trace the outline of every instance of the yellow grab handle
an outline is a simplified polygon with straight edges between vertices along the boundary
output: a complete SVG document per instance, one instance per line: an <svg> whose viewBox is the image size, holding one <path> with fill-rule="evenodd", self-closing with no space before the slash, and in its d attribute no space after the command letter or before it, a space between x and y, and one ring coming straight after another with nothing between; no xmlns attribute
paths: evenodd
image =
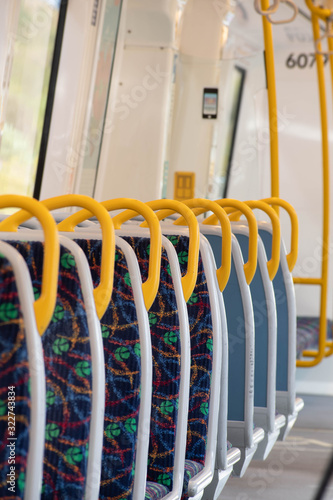
<svg viewBox="0 0 333 500"><path fill-rule="evenodd" d="M247 205L242 202L238 200L232 199L223 199L219 200L216 200L216 202L220 207L227 208L233 208L241 212L246 218L248 222L249 230L249 241L248 262L244 264L244 271L246 279L247 284L250 284L255 274L257 266L258 237L258 231L257 222L255 216L252 211ZM216 216L212 215L203 222L203 223L208 225L217 223Z"/></svg>
<svg viewBox="0 0 333 500"><path fill-rule="evenodd" d="M189 251L187 269L187 273L182 278L182 287L185 300L187 302L192 294L197 281L198 266L200 239L199 225L197 220L191 209L187 207L184 203L174 200L166 199L148 202L147 204L151 209L155 211L159 210L156 215L160 221L174 213L180 213L185 219L189 229Z"/></svg>
<svg viewBox="0 0 333 500"><path fill-rule="evenodd" d="M278 206L284 209L288 214L290 218L291 224L291 246L289 254L286 257L288 265L290 272L293 270L297 260L298 252L298 243L299 227L297 214L295 209L289 203L284 200L274 197L273 197L260 200L273 206Z"/></svg>
<svg viewBox="0 0 333 500"><path fill-rule="evenodd" d="M316 15L322 19L324 19L324 20L328 18L332 15L332 11L329 9L325 9L318 6L315 6L312 2L312 0L305 0L305 2L307 6L310 10L312 14Z"/></svg>
<svg viewBox="0 0 333 500"><path fill-rule="evenodd" d="M101 225L103 238L101 261L101 274L100 283L93 292L98 318L101 319L105 312L110 302L113 286L114 261L115 251L115 238L113 224L106 210L95 200L87 196L81 195L63 195L44 200L40 202L50 211L68 207L80 206L89 210L87 218L95 215L98 219ZM9 218L8 221L13 220L17 225L21 224L30 218L30 214L25 211L20 211ZM68 218L58 224L58 231L73 232L75 228L70 221L71 215Z"/></svg>
<svg viewBox="0 0 333 500"><path fill-rule="evenodd" d="M43 229L45 238L44 251L44 257L42 278L41 293L40 297L35 301L34 306L37 328L40 335L43 335L51 320L54 310L56 302L58 282L58 277L60 250L57 230L54 219L45 206L36 200L25 196L13 195L2 195L0 198L0 208L18 207L28 212L28 218L35 216L40 222ZM18 227L15 221L15 214L0 222L0 231L5 231L16 232Z"/></svg>
<svg viewBox="0 0 333 500"><path fill-rule="evenodd" d="M195 214L200 215L208 211L212 211L216 216L220 222L223 236L222 241L222 246L221 267L216 272L220 290L222 293L225 288L229 279L231 268L231 248L232 242L230 221L225 211L218 204L213 201L205 199L193 199L182 202L191 209L200 208L199 214L196 210ZM176 225L184 225L184 217L182 217L173 223Z"/></svg>
<svg viewBox="0 0 333 500"><path fill-rule="evenodd" d="M122 223L136 215L140 214L147 220L150 231L151 245L149 259L149 264L148 279L143 283L142 288L146 309L149 310L155 299L158 289L160 281L161 247L161 234L159 222L154 212L147 207L143 202L134 199L126 198L117 198L119 199L108 200L100 203L107 211L126 210L126 211L113 218L114 229L119 229ZM65 220L74 227L91 216L85 209L74 214ZM123 214L130 214L128 217Z"/></svg>
<svg viewBox="0 0 333 500"><path fill-rule="evenodd" d="M276 274L279 267L280 259L280 254L281 232L280 223L279 218L274 209L267 204L262 201L256 200L251 200L244 202L252 209L259 209L263 211L268 215L271 220L272 226L272 252L271 259L267 263L267 267L269 275L271 281L273 280ZM239 212L238 214L232 214L230 218L232 220L238 220L240 216Z"/></svg>
<svg viewBox="0 0 333 500"><path fill-rule="evenodd" d="M83 207L89 211L90 216L96 216L101 226L102 236L101 268L100 281L99 285L93 291L97 315L100 320L103 316L110 302L113 289L114 268L115 254L115 237L113 225L108 213L97 201L90 197L82 195L65 195L41 201L50 210L54 210L72 206ZM67 223L68 218L58 224L58 230L65 232L73 232L74 230L70 223Z"/></svg>

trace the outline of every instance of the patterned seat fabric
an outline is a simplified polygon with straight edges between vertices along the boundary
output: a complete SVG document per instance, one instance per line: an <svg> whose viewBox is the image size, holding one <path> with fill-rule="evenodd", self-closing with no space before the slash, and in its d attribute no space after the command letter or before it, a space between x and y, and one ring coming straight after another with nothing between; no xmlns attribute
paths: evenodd
<svg viewBox="0 0 333 500"><path fill-rule="evenodd" d="M148 471L148 480L163 485L172 490L173 484L174 454L175 449L176 427L178 412L178 403L180 386L181 360L181 352L179 322L176 298L167 254L164 248L162 254L160 284L156 298L149 312L149 319L151 330L153 361L153 388L151 422ZM148 276L149 254L150 247L148 238L132 238L125 237L136 253L144 282Z"/></svg>
<svg viewBox="0 0 333 500"><path fill-rule="evenodd" d="M91 358L88 327L79 278L73 256L65 249L61 247L57 301L53 317L48 328L42 337L46 377L46 400L47 404L42 494L41 499L64 500L83 499L85 491L92 394ZM38 242L29 243L19 242L10 242L23 256L29 268L36 298L40 295L43 261L43 244Z"/></svg>
<svg viewBox="0 0 333 500"><path fill-rule="evenodd" d="M147 481L146 487L145 500L157 500L161 499L169 493L169 492L168 488L160 484Z"/></svg>
<svg viewBox="0 0 333 500"><path fill-rule="evenodd" d="M301 359L303 350L314 349L318 349L319 329L320 318L316 317L297 317L297 359ZM333 322L332 320L327 320L327 339L332 341Z"/></svg>
<svg viewBox="0 0 333 500"><path fill-rule="evenodd" d="M29 442L29 427L31 403L29 385L29 372L28 357L23 318L21 313L15 279L11 265L6 259L0 257L0 479L0 498L17 500L24 498L24 488ZM15 431L8 424L13 422L8 418L8 411L15 413ZM6 482L12 478L7 476L13 470L15 479L13 484ZM10 404L14 397L12 391L15 395L15 406ZM15 450L15 462L11 461ZM15 443L15 448L6 446ZM10 439L12 437L17 438L16 442ZM16 468L10 470L11 466Z"/></svg>
<svg viewBox="0 0 333 500"><path fill-rule="evenodd" d="M185 467L184 482L182 498L184 500L189 498L188 493L188 486L190 479L191 479L195 476L203 469L203 465L197 462L196 462L189 460L185 460Z"/></svg>
<svg viewBox="0 0 333 500"><path fill-rule="evenodd" d="M111 301L101 321L105 361L106 389L105 395L106 399L102 464L102 473L99 499L105 499L131 500L133 493L134 471L140 401L141 367L139 332L135 305L129 272L124 254L121 249L117 247L114 277L114 286ZM100 280L101 260L101 240L76 240L87 256L90 265L94 286L98 285Z"/></svg>
<svg viewBox="0 0 333 500"><path fill-rule="evenodd" d="M199 257L197 282L192 295L187 302L191 341L191 378L189 408L187 442L186 459L204 465L207 440L211 378L213 359L213 331L208 289L201 255ZM174 244L178 257L182 275L186 274L189 248L189 237L177 236L170 236L168 238ZM184 493L182 498L186 498ZM187 474L189 476L190 468Z"/></svg>

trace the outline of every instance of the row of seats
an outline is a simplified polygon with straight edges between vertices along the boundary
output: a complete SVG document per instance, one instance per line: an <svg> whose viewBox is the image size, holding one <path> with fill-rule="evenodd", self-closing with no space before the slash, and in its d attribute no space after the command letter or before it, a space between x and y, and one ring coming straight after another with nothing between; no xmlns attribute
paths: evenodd
<svg viewBox="0 0 333 500"><path fill-rule="evenodd" d="M0 208L17 207L23 209L0 221L0 497L6 499L89 499L136 500L151 499L217 499L231 474L242 478L252 459L265 460L277 439L285 440L304 402L295 396L296 327L295 300L291 272L297 257L297 218L291 206L279 199L243 203L236 200L211 201L198 199L182 203L172 200L159 200L145 204L133 199L110 200L100 203L86 196L68 195L38 202L30 198L9 195L0 197ZM287 256L281 236L277 207L287 210L292 222L291 251ZM264 210L271 222L257 222L252 209ZM70 215L49 212L75 206L83 209Z"/></svg>

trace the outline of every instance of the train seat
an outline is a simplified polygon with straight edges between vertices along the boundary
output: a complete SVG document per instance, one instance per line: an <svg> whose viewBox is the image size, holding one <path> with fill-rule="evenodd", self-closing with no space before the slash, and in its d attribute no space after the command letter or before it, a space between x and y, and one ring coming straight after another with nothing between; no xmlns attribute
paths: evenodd
<svg viewBox="0 0 333 500"><path fill-rule="evenodd" d="M42 342L36 326L33 307L34 299L32 283L28 269L21 255L11 246L0 240L0 348L1 352L0 363L0 433L1 437L0 456L0 469L2 480L0 484L0 498L39 498L42 479L45 421L46 392L45 387L45 369L43 360ZM17 438L11 442L11 436ZM13 423L13 430L8 426ZM14 450L10 447L15 442ZM14 469L9 468L14 463ZM11 485L12 478L16 479Z"/></svg>
<svg viewBox="0 0 333 500"><path fill-rule="evenodd" d="M218 428L216 457L216 461L214 475L211 483L205 489L204 496L204 500L217 500L228 480L233 470L234 465L241 459L241 451L230 443L227 439L228 417L228 334L227 321L225 307L222 293L218 289L218 295L222 336L222 364L220 386L220 402ZM215 264L215 260L213 252L210 245L207 246L211 257L211 261Z"/></svg>
<svg viewBox="0 0 333 500"><path fill-rule="evenodd" d="M277 323L277 361L276 384L276 408L278 412L286 417L286 422L281 429L279 440L283 440L287 437L297 418L299 412L303 408L304 404L302 399L296 397L295 376L296 378L296 305L294 287L292 276L287 264L285 244L281 240L280 261L279 268L273 282L273 286L276 299ZM259 233L266 250L267 254L271 254L272 238L272 233L271 226L264 222L259 222Z"/></svg>
<svg viewBox="0 0 333 500"><path fill-rule="evenodd" d="M232 266L229 281L223 293L227 322L229 350L228 372L228 440L237 448L241 450L241 458L233 467L233 475L240 477L244 475L257 449L259 442L263 440L265 435L263 428L255 426L253 417L254 413L254 322L253 309L249 287L246 282L243 268L244 262L240 247L235 236L232 237ZM220 227L208 225L201 225L201 230L208 240L213 251L217 268L221 263L221 245L222 237Z"/></svg>
<svg viewBox="0 0 333 500"><path fill-rule="evenodd" d="M106 392L102 468L99 498L108 498L120 495L125 498L142 499L145 493L149 435L147 427L150 417L152 377L151 360L151 344L148 317L143 298L141 276L136 258L132 249L122 238L116 237L116 251L113 292L110 303L101 321L101 328L104 348L105 362ZM96 229L88 231L84 230L66 234L75 240L86 256L91 270L94 287L99 284L101 272L101 254L102 242L100 232Z"/></svg>
<svg viewBox="0 0 333 500"><path fill-rule="evenodd" d="M277 325L276 304L273 286L268 273L266 251L259 235L258 240L258 266L254 277L250 285L254 315L255 327L255 366L254 389L254 421L265 430L265 438L258 446L254 459L265 460L275 443L285 422L285 416L276 412L276 381L277 359ZM237 222L232 222L232 229L238 240L243 254L243 260L247 260L249 232L248 225Z"/></svg>
<svg viewBox="0 0 333 500"><path fill-rule="evenodd" d="M217 293L216 270L209 251L209 246L205 238L201 234L200 239L200 249L197 280L193 293L187 303L190 328L191 344L191 375L190 398L188 421L185 478L182 499L190 498L198 500L204 495L204 490L213 479L215 466L219 406L220 396L220 385L222 362L222 338L218 297ZM181 272L185 274L189 247L188 230L167 224L162 224L162 233L167 236L174 246L178 255ZM192 478L188 477L191 471Z"/></svg>
<svg viewBox="0 0 333 500"><path fill-rule="evenodd" d="M174 248L166 238L162 237L161 279L157 296L149 311L149 319L152 341L153 363L153 381L152 412L150 430L149 461L147 479L146 498L150 500L168 495L178 500L181 496L185 472L184 468L187 421L189 398L190 366L190 342L188 317L182 289L178 260ZM128 225L119 231L122 236L134 250L140 266L143 282L148 277L148 270L150 246L149 231L135 226ZM158 482L159 486L153 484Z"/></svg>
<svg viewBox="0 0 333 500"><path fill-rule="evenodd" d="M92 470L92 465L100 454L102 434L100 428L91 435L91 421L94 427L99 415L104 407L104 394L95 386L105 379L101 368L102 352L100 348L100 331L93 315L88 320L86 300L89 293L92 297L92 283L86 290L82 287L78 262L82 261L81 271L86 262L79 248L72 242L61 238L57 302L51 322L42 337L46 378L46 422L42 493L40 498L46 498L53 494L66 495L77 498L87 493L92 485L88 485L88 475ZM3 233L2 237L19 251L28 265L36 298L41 292L43 253L43 235L38 231L21 230L16 233ZM97 498L99 492L92 486L91 498ZM87 275L89 271L87 266L83 272ZM94 302L87 305L94 308Z"/></svg>

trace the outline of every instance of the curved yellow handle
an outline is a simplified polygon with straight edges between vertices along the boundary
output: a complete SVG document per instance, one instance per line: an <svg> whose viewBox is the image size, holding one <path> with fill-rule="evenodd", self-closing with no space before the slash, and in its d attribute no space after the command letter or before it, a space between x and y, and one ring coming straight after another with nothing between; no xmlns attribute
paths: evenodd
<svg viewBox="0 0 333 500"><path fill-rule="evenodd" d="M222 239L222 246L221 267L216 272L220 290L222 293L225 288L229 279L231 268L231 248L232 242L230 221L225 211L218 204L213 201L205 199L193 199L182 202L192 209L199 208L199 212L195 212L196 215L200 215L208 211L211 211L215 214L219 221L221 226L223 238ZM184 225L184 218L182 217L173 223L176 225Z"/></svg>
<svg viewBox="0 0 333 500"><path fill-rule="evenodd" d="M57 230L54 219L45 206L36 200L28 197L16 195L2 195L0 198L0 208L17 207L22 209L28 212L28 217L35 216L41 223L45 236L43 269L41 291L40 297L35 301L34 306L37 328L40 335L44 333L51 320L54 310L56 302L58 282L58 277L60 250ZM15 214L0 222L0 231L5 231L16 232L18 227L15 221Z"/></svg>
<svg viewBox="0 0 333 500"><path fill-rule="evenodd" d="M305 2L308 8L310 9L311 13L316 15L322 19L326 19L330 17L332 15L332 11L329 9L325 9L318 6L315 6L312 2L312 0L305 0Z"/></svg>
<svg viewBox="0 0 333 500"><path fill-rule="evenodd" d="M100 283L93 292L98 318L101 319L110 303L113 287L114 260L115 254L115 238L113 224L107 211L95 200L87 196L81 195L63 195L44 200L40 202L50 211L64 208L77 206L86 208L90 212L87 212L88 218L94 215L97 217L101 225L103 240L101 260L101 274ZM30 218L30 214L25 211L21 211L8 218L13 220L17 225L21 224ZM75 228L71 223L71 215L68 218L58 224L58 231L73 232Z"/></svg>
<svg viewBox="0 0 333 500"><path fill-rule="evenodd" d="M267 267L269 275L271 281L273 280L276 274L279 267L280 259L280 254L281 232L280 223L279 218L274 209L266 203L262 201L256 200L252 200L244 202L249 208L254 209L259 209L263 211L268 215L271 220L272 226L272 252L271 259L267 263ZM230 217L231 220L238 220L240 216L239 212L238 214L232 214Z"/></svg>
<svg viewBox="0 0 333 500"><path fill-rule="evenodd" d="M134 199L126 198L120 198L102 202L101 204L107 211L126 210L112 219L115 229L120 229L122 223L139 214L147 220L150 231L151 245L150 249L148 279L143 283L142 288L146 309L149 310L155 299L158 289L160 281L161 249L161 232L159 222L154 212L147 207L145 203ZM91 216L85 209L74 214L65 220L74 227Z"/></svg>
<svg viewBox="0 0 333 500"><path fill-rule="evenodd" d="M298 252L298 245L299 227L297 214L295 208L287 202L279 198L273 197L268 198L260 200L273 206L278 206L284 209L288 214L290 218L291 224L291 237L290 252L286 257L288 265L290 272L293 270L297 260Z"/></svg>
<svg viewBox="0 0 333 500"><path fill-rule="evenodd" d="M226 209L228 208L233 208L237 210L243 214L246 218L248 222L249 230L249 242L248 261L244 265L244 271L246 279L247 284L250 284L255 274L257 266L258 237L258 231L257 222L255 216L250 208L244 203L238 200L232 199L222 199L220 200L216 200L216 203L220 206ZM203 223L208 225L217 223L216 216L214 215L205 220Z"/></svg>
<svg viewBox="0 0 333 500"><path fill-rule="evenodd" d="M96 216L101 225L102 237L101 269L100 282L93 292L97 315L100 320L103 316L110 302L113 289L114 266L115 256L115 237L113 225L108 213L97 201L90 197L82 195L65 195L44 200L41 202L50 210L62 209L61 208L78 206L89 210L90 216ZM73 229L66 219L61 222L57 226L59 231L68 232L74 232L74 227Z"/></svg>
<svg viewBox="0 0 333 500"><path fill-rule="evenodd" d="M184 203L175 200L165 199L148 202L147 204L151 209L155 211L159 210L156 215L160 221L174 213L180 213L185 219L189 229L189 251L187 269L187 273L182 278L182 287L185 300L187 302L192 294L197 281L200 236L199 225L197 220L191 209L187 207Z"/></svg>

